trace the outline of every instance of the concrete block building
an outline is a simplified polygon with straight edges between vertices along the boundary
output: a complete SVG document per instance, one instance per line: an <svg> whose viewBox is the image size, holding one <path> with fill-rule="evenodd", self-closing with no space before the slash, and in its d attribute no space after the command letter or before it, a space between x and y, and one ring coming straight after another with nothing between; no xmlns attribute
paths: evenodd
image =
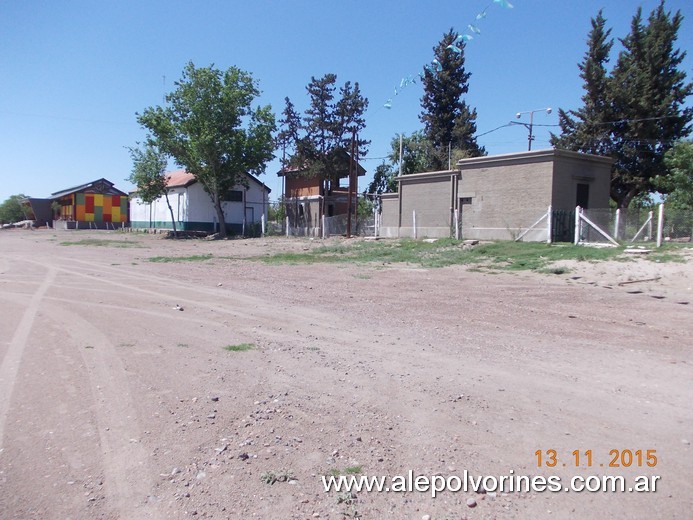
<svg viewBox="0 0 693 520"><path fill-rule="evenodd" d="M553 211L554 240L562 240L570 236L572 222L569 214L578 205L584 208L607 208L609 203L612 159L563 150L542 150L537 151L464 159L459 161L455 170L421 173L397 177L398 193L382 195L381 235L393 237L455 237L457 225L461 238L486 240L513 239L529 227L551 207ZM526 240L546 240L545 228L527 233Z"/></svg>

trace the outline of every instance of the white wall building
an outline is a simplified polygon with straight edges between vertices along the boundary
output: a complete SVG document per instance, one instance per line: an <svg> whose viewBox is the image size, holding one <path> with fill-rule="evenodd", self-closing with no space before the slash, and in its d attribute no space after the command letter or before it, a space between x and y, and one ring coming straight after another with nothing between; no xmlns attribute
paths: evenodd
<svg viewBox="0 0 693 520"><path fill-rule="evenodd" d="M219 228L217 216L210 196L196 180L193 175L183 170L167 173L169 203L172 207L177 229L184 231L190 230L216 232ZM247 186L237 185L226 194L222 204L228 233L248 235L259 234L262 216L267 219L270 188L248 173L247 178ZM164 196L150 204L144 203L133 191L130 204L130 220L132 228L149 228L172 229L171 215Z"/></svg>

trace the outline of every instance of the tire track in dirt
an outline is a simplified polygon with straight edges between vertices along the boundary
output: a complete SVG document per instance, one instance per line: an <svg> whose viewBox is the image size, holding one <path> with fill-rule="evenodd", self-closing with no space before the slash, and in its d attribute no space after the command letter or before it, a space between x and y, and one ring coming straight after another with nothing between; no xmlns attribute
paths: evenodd
<svg viewBox="0 0 693 520"><path fill-rule="evenodd" d="M47 268L43 279L33 295L11 339L7 352L0 365L0 456L2 452L7 416L11 402L14 387L23 355L38 312L46 293L52 285L58 272L50 266L42 266Z"/></svg>
<svg viewBox="0 0 693 520"><path fill-rule="evenodd" d="M316 326L320 324L319 333L321 342L332 346L330 360L325 368L329 371L335 371L333 376L336 380L343 368L352 364L350 360L361 354L360 342L364 341L363 331L353 329L351 323L344 322L325 312L308 307L285 309L280 313L265 299L226 289L222 293L216 288L202 287L178 280L174 282L169 278L146 274L123 273L122 269L76 260L85 266L79 270L58 268L73 276L124 289L126 293L137 292L180 303L190 307L194 306L219 313L233 316L241 322L241 329L253 330L253 334L271 341L289 342L298 341L317 334ZM373 377L365 373L357 375L357 381L363 384L367 381L370 386L377 389L376 394L390 396L388 407L390 412L408 415L413 403L397 394L396 385L386 376ZM371 353L373 366L381 366L387 363L398 372L405 371L409 362L394 351L398 348L394 347ZM105 271L110 272L119 277L121 281L98 276ZM219 323L195 317L192 321L209 325L219 325ZM255 330L252 323L256 321L273 325ZM417 415L416 420L424 425L430 417ZM429 361L442 366L446 362L426 357ZM157 284L155 289L144 287L142 282ZM211 296L220 303L209 303L205 298ZM355 366L348 370L360 372ZM130 277L131 282L121 280ZM222 301L229 306L220 305ZM165 313L154 313L160 316ZM84 271L92 271L95 275Z"/></svg>
<svg viewBox="0 0 693 520"><path fill-rule="evenodd" d="M154 275L127 273L102 264L95 267L93 263L70 258L70 263L79 263L86 266L80 270L58 267L53 268L73 276L123 289L126 294L138 293L153 296L165 300L199 308L241 319L247 324L253 319L267 323L271 323L276 332L265 329L261 332L269 337L283 338L291 331L295 331L298 323L309 325L320 323L322 333L329 331L345 336L352 341L361 338L359 334L346 331L337 324L331 314L306 307L296 310L283 309L280 313L273 307L269 306L265 299L230 290L219 291L215 288L202 287ZM131 278L132 282L118 281L93 274L87 274L86 269L100 274L108 271L120 277ZM153 283L164 288L164 290L148 288L137 282ZM212 297L216 300L212 304L193 295ZM43 266L48 265L35 260L30 261Z"/></svg>
<svg viewBox="0 0 693 520"><path fill-rule="evenodd" d="M80 350L89 379L94 406L101 448L107 501L122 519L159 518L155 503L157 499L148 494L154 487L153 474L148 465L148 453L139 441L143 433L138 421L135 403L131 394L126 372L113 344L103 332L77 313L66 309L64 305L52 302L44 308L47 317L58 323L71 324L63 328L77 345L85 344L91 348Z"/></svg>

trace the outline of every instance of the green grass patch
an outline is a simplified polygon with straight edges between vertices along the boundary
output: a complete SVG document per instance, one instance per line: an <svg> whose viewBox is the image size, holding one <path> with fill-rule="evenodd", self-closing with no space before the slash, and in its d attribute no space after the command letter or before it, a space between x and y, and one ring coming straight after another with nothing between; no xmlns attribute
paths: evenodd
<svg viewBox="0 0 693 520"><path fill-rule="evenodd" d="M672 262L677 263L686 263L687 259L684 253L692 248L690 243L670 243L664 242L660 248L651 247L651 254L644 255L645 259L655 262L662 263Z"/></svg>
<svg viewBox="0 0 693 520"><path fill-rule="evenodd" d="M428 268L434 268L455 265L468 265L474 268L517 271L522 270L539 270L550 268L553 263L563 260L594 261L617 259L624 248L597 248L564 244L549 245L542 243L501 241L480 244L471 248L463 248L461 241L446 239L429 242L407 239L400 240L357 241L331 246L317 247L307 252L295 253L285 253L253 258L271 264L351 263L379 265L386 264L406 264Z"/></svg>
<svg viewBox="0 0 693 520"><path fill-rule="evenodd" d="M60 245L65 246L82 246L105 247L116 247L121 248L138 247L142 247L142 245L136 241L124 239L125 240L105 239L88 238L75 241L66 241L60 242Z"/></svg>
<svg viewBox="0 0 693 520"><path fill-rule="evenodd" d="M228 351L235 352L241 352L251 350L255 348L255 345L251 343L240 343L242 344L232 345L228 345L224 347L223 348Z"/></svg>
<svg viewBox="0 0 693 520"><path fill-rule="evenodd" d="M325 476L332 476L337 477L343 475L357 475L363 472L363 465L357 465L355 466L349 466L342 469L338 468L332 468L327 472Z"/></svg>
<svg viewBox="0 0 693 520"><path fill-rule="evenodd" d="M212 259L213 255L210 253L208 254L199 255L181 256L162 256L150 257L147 261L153 262L164 263L185 262L189 262L204 261Z"/></svg>

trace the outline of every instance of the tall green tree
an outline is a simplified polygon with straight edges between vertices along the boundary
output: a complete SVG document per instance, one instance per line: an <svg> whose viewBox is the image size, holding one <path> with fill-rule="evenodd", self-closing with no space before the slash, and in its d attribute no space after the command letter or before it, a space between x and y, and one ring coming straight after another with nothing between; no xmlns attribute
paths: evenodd
<svg viewBox="0 0 693 520"><path fill-rule="evenodd" d="M397 183L395 179L397 175L395 168L390 164L384 162L377 166L374 172L374 177L366 190L367 194L375 194L379 195L385 193L392 193L397 191Z"/></svg>
<svg viewBox="0 0 693 520"><path fill-rule="evenodd" d="M288 96L285 101L278 142L289 153L284 162L285 167L291 166L301 171L302 175L319 178L324 184L324 189L328 191L330 183L334 182L348 170L348 156L351 152L352 136L356 135L356 156L365 156L370 141L363 139L360 134L366 127L364 115L369 102L362 94L358 83L345 82L340 88L337 96L336 75L329 73L320 78L313 77L306 88L309 99L309 105L301 118Z"/></svg>
<svg viewBox="0 0 693 520"><path fill-rule="evenodd" d="M128 148L133 164L130 176L126 179L137 187L137 195L143 202L150 204L161 197L164 197L170 213L173 229L174 237L177 237L177 232L176 223L172 207L169 200L166 172L168 160L167 156L150 144L143 147Z"/></svg>
<svg viewBox="0 0 693 520"><path fill-rule="evenodd" d="M677 142L671 149L667 151L664 158L664 162L667 168L667 173L663 175L657 175L653 180L655 187L663 193L666 194L665 199L667 206L680 209L693 210L693 141L689 140Z"/></svg>
<svg viewBox="0 0 693 520"><path fill-rule="evenodd" d="M12 223L24 220L26 217L22 207L21 201L27 197L22 194L17 194L9 197L0 204L0 224Z"/></svg>
<svg viewBox="0 0 693 520"><path fill-rule="evenodd" d="M385 193L396 192L398 187L395 178L400 175L405 175L430 171L438 169L435 162L438 158L436 151L431 143L426 137L423 130L419 130L408 135L404 134L396 135L391 141L391 148L388 158L389 163L384 163L377 167L374 173L374 178L368 188L368 193Z"/></svg>
<svg viewBox="0 0 693 520"><path fill-rule="evenodd" d="M664 170L664 155L676 141L690 134L693 109L683 107L687 97L693 93L693 83L686 83L686 73L679 68L686 53L674 47L683 17L680 13L667 12L663 0L650 15L647 24L642 24L642 12L639 8L632 20L630 34L621 41L625 49L620 53L613 72L613 107L618 119L613 128L614 156L616 160L615 169L612 179L612 196L620 207L626 207L636 195L655 189L651 179Z"/></svg>
<svg viewBox="0 0 693 520"><path fill-rule="evenodd" d="M610 137L611 131L611 124L614 119L611 103L609 85L609 75L606 67L614 41L610 37L611 29L605 29L606 20L600 10L596 18L591 19L592 28L588 36L588 48L582 62L578 65L585 92L582 97L583 106L579 109L566 111L560 108L558 113L561 132L560 137L551 133L551 142L554 147L572 150L598 155L610 155L613 149Z"/></svg>
<svg viewBox="0 0 693 520"><path fill-rule="evenodd" d="M269 105L252 108L253 103L260 93L256 82L248 72L232 67L223 72L212 67L197 68L189 61L183 72L181 80L175 83L176 89L166 96L166 107L150 107L137 117L139 123L151 133L149 144L155 146L194 176L209 195L214 206L220 226L219 236L226 237L225 218L222 205L226 193L236 185L244 183L246 173L257 175L264 172L267 162L272 159L275 142L272 135L276 128L275 117Z"/></svg>
<svg viewBox="0 0 693 520"><path fill-rule="evenodd" d="M611 197L619 207L624 208L656 189L652 179L665 171L664 156L676 141L690 135L693 108L685 107L686 100L693 92L693 83L686 82L686 73L680 67L686 53L674 47L683 18L680 12L672 13L667 11L663 0L644 23L640 8L632 18L629 35L619 40L623 47L611 72L607 74L605 67L612 42L608 39L610 32L604 29L605 22L601 13L592 22L588 51L580 67L585 92L582 109L559 113L562 135L553 137L552 141L556 147L610 156L615 162L612 172Z"/></svg>
<svg viewBox="0 0 693 520"><path fill-rule="evenodd" d="M477 144L475 135L477 114L475 109L470 108L464 100L464 96L468 93L470 73L466 71L464 54L465 44L454 30L450 29L434 49L435 63L424 68L422 79L424 94L421 100L422 112L419 117L424 126L424 133L436 152L431 155L433 169L447 169L452 151L457 150L456 156L474 157L484 155L486 151Z"/></svg>
<svg viewBox="0 0 693 520"><path fill-rule="evenodd" d="M396 135L391 141L391 150L389 156L390 161L397 169L403 175L418 173L440 169L438 161L439 157L432 143L426 136L424 131L418 130L409 135Z"/></svg>

